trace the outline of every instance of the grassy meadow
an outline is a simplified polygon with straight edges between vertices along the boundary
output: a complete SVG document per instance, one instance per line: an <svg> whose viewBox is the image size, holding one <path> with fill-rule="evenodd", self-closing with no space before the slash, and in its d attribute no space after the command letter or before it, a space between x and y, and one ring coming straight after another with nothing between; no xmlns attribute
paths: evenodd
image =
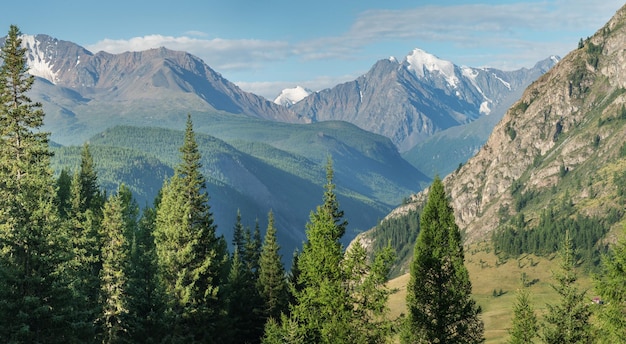
<svg viewBox="0 0 626 344"><path fill-rule="evenodd" d="M506 343L508 336L508 330L511 325L514 304L516 299L516 290L522 287L522 275L525 274L528 287L535 311L541 322L541 314L545 312L547 303L558 303L558 295L551 286L554 282L552 278L552 271L559 268L559 258L554 255L549 257L539 257L531 255L523 255L517 259L499 260L491 248L490 244L482 243L466 247L465 256L465 264L469 271L473 289L473 296L482 309L482 317L485 327L486 344ZM394 320L401 314L406 312L406 285L409 279L409 273L389 281L388 286L395 291L389 298L390 315ZM580 273L578 282L581 288L590 289L587 293L590 302L594 295L591 286L591 278L584 274Z"/></svg>

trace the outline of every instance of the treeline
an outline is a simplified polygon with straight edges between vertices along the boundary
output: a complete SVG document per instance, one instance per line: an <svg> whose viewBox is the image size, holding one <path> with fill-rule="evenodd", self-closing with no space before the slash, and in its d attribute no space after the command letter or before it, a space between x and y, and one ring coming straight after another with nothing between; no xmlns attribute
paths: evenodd
<svg viewBox="0 0 626 344"><path fill-rule="evenodd" d="M515 257L525 253L531 253L537 255L547 255L555 253L563 242L567 231L570 235L572 243L585 263L586 269L592 269L598 265L602 254L607 249L599 243L609 230L612 224L616 223L623 216L613 208L604 217L594 216L585 216L579 213L573 214L568 209L551 207L541 213L538 223L530 228L522 212L511 219L510 223L494 232L492 236L492 242L497 253L507 256Z"/></svg>
<svg viewBox="0 0 626 344"><path fill-rule="evenodd" d="M413 254L413 247L412 243L415 243L420 230L420 217L421 209L410 209L407 213L400 216L391 217L379 222L372 233L374 246L374 251L377 251L389 244L396 253L397 257L396 262L392 267L390 274L396 276L402 273L403 266L400 265L409 259Z"/></svg>

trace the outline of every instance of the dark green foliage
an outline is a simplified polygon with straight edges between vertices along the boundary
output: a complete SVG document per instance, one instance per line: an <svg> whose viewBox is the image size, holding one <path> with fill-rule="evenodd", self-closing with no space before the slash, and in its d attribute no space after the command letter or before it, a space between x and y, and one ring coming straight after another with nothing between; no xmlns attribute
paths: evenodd
<svg viewBox="0 0 626 344"><path fill-rule="evenodd" d="M544 316L544 322L542 326L542 336L544 341L548 344L575 343L593 343L591 323L590 325L591 310L589 306L589 302L586 296L586 291L579 291L576 284L577 278L577 274L575 270L577 259L574 247L567 231L560 252L561 261L560 268L560 272L553 274L557 282L553 287L560 297L559 303L555 304L547 304L548 313Z"/></svg>
<svg viewBox="0 0 626 344"><path fill-rule="evenodd" d="M273 318L277 321L282 313L287 314L289 298L288 287L284 267L281 261L280 248L277 242L273 213L271 211L268 216L268 224L262 248L259 264L259 275L257 287L264 302L263 314L265 318Z"/></svg>
<svg viewBox="0 0 626 344"><path fill-rule="evenodd" d="M405 215L392 217L385 219L378 224L372 234L372 238L374 243L374 251L381 251L388 243L397 254L397 259L391 270L391 276L395 276L401 274L404 268L402 264L404 262L413 255L413 246L406 243L415 243L420 230L419 223L419 217L420 209L410 210Z"/></svg>
<svg viewBox="0 0 626 344"><path fill-rule="evenodd" d="M599 262L599 254L603 251L598 246L598 242L608 231L612 223L619 219L619 215L613 218L604 219L596 217L590 217L579 214L571 216L569 211L562 208L551 208L542 212L539 222L535 227L529 229L523 219L523 215L518 215L514 221L494 232L492 240L496 251L507 256L517 256L523 253L532 253L538 255L547 255L556 252L563 241L566 231L570 232L571 239L576 246L587 268L592 268Z"/></svg>
<svg viewBox="0 0 626 344"><path fill-rule="evenodd" d="M131 224L134 219L127 217L130 204L123 199L122 192L110 197L104 206L102 223L101 228L102 246L101 250L102 268L100 272L100 299L102 312L99 318L99 322L102 327L102 343L116 343L123 342L128 337L128 328L129 298L128 293L129 247L126 235Z"/></svg>
<svg viewBox="0 0 626 344"><path fill-rule="evenodd" d="M302 251L294 265L297 269L297 284L292 284L293 302L290 306L290 314L281 316L281 325L272 320L266 325L263 343L360 343L381 342L389 335L391 326L386 317L386 301L389 293L384 286L393 258L392 252L390 248L382 252L370 265L367 261L367 256L363 247L358 244L344 254L340 240L348 223L342 218L343 213L339 208L334 192L332 163L329 158L327 165L327 182L322 205L317 207L316 212L312 212L307 227L307 240Z"/></svg>
<svg viewBox="0 0 626 344"><path fill-rule="evenodd" d="M224 263L227 257L225 239L216 236L216 230L208 203L208 195L205 190L206 181L200 172L200 154L198 150L190 117L188 119L184 142L181 148L182 162L176 169L175 175L164 185L161 202L157 211L155 241L161 279L170 302L175 330L170 333L172 340L196 341L203 342L216 338L217 332L216 326L223 303L219 298L219 289L223 279Z"/></svg>
<svg viewBox="0 0 626 344"><path fill-rule="evenodd" d="M67 234L60 222L56 200L55 183L49 169L48 133L40 131L44 117L40 104L32 102L27 95L32 87L35 78L27 74L26 49L21 46L21 33L16 26L11 25L3 47L0 51L0 60L4 61L0 68L0 324L0 342L14 343L33 343L44 339L50 342L63 343L77 339L73 327L82 321L73 312L75 304L67 284L64 262L68 257Z"/></svg>
<svg viewBox="0 0 626 344"><path fill-rule="evenodd" d="M618 343L622 341L626 338L626 241L622 238L602 259L601 269L595 280L595 289L599 294L602 304L598 306L598 323L600 330L598 333L598 341L602 343Z"/></svg>
<svg viewBox="0 0 626 344"><path fill-rule="evenodd" d="M510 139L513 140L516 138L517 134L516 130L513 127L510 122L506 124L505 130ZM522 102L521 104L527 104ZM525 112L525 109L524 110Z"/></svg>
<svg viewBox="0 0 626 344"><path fill-rule="evenodd" d="M402 343L483 343L483 322L479 319L480 309L471 298L471 285L468 272L464 265L464 255L460 232L455 222L454 215L446 197L442 181L437 177L430 188L427 202L421 215L420 232L415 246L413 259L410 268L410 278L407 288L407 303L408 313L402 333Z"/></svg>
<svg viewBox="0 0 626 344"><path fill-rule="evenodd" d="M259 276L259 263L261 248L260 231L258 221L253 235L248 228L244 229L241 219L241 214L237 211L237 218L233 233L233 252L230 264L230 270L223 294L226 301L226 316L224 329L228 329L222 340L226 343L258 343L263 331L265 320L263 299L257 287Z"/></svg>
<svg viewBox="0 0 626 344"><path fill-rule="evenodd" d="M539 326L538 321L531 303L528 290L524 289L520 289L517 293L516 302L513 309L513 316L512 327L509 331L510 338L508 342L510 344L525 344L532 343L534 339L538 337Z"/></svg>
<svg viewBox="0 0 626 344"><path fill-rule="evenodd" d="M59 210L59 214L62 219L67 219L70 208L71 193L71 189L72 177L68 169L63 169L58 177L56 182L57 194L57 198L56 203Z"/></svg>
<svg viewBox="0 0 626 344"><path fill-rule="evenodd" d="M156 209L146 207L143 211L136 230L129 239L131 243L130 252L130 268L128 274L128 290L129 294L128 305L128 321L129 335L132 342L159 343L165 334L164 328L166 324L165 313L165 298L162 286L158 280L158 271L156 249L153 235L156 219Z"/></svg>

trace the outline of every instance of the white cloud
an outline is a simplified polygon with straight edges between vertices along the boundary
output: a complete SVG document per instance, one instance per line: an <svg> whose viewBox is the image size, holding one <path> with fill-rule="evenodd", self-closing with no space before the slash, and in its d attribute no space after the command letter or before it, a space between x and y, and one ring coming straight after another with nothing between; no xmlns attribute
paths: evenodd
<svg viewBox="0 0 626 344"><path fill-rule="evenodd" d="M92 52L105 51L111 53L120 53L128 51L141 51L154 48L165 47L169 49L189 52L201 58L210 66L218 71L225 71L233 69L250 69L259 68L264 62L282 60L292 55L288 42L249 39L229 40L217 38L213 39L204 39L185 36L176 37L159 35L155 34L123 40L106 39L85 47Z"/></svg>

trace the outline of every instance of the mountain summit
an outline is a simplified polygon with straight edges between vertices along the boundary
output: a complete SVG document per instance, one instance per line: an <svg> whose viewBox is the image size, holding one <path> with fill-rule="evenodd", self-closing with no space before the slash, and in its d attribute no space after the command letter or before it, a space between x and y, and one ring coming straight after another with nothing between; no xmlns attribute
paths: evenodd
<svg viewBox="0 0 626 344"><path fill-rule="evenodd" d="M394 58L380 60L365 74L355 80L310 95L291 107L295 113L312 121L341 120L351 122L366 130L389 137L402 151L406 151L437 132L474 121L482 116L491 115L501 118L506 108L502 105L509 105L518 98L524 88L554 65L558 61L557 57L546 59L530 69L523 68L519 70L507 72L491 68L481 68L461 67L416 48L400 62Z"/></svg>
<svg viewBox="0 0 626 344"><path fill-rule="evenodd" d="M39 34L35 36L23 35L23 45L29 49L28 58L30 73L49 82L37 84L33 91L42 101L51 120L46 123L53 132L53 139L63 142L79 142L103 127L91 128L95 116L104 123L143 125L150 125L155 121L172 115L190 112L226 112L285 122L304 122L288 109L251 93L245 92L213 70L200 59L189 53L160 48L137 52L127 52L119 54L100 52L94 54L76 44ZM82 128L81 132L67 132L68 127Z"/></svg>

